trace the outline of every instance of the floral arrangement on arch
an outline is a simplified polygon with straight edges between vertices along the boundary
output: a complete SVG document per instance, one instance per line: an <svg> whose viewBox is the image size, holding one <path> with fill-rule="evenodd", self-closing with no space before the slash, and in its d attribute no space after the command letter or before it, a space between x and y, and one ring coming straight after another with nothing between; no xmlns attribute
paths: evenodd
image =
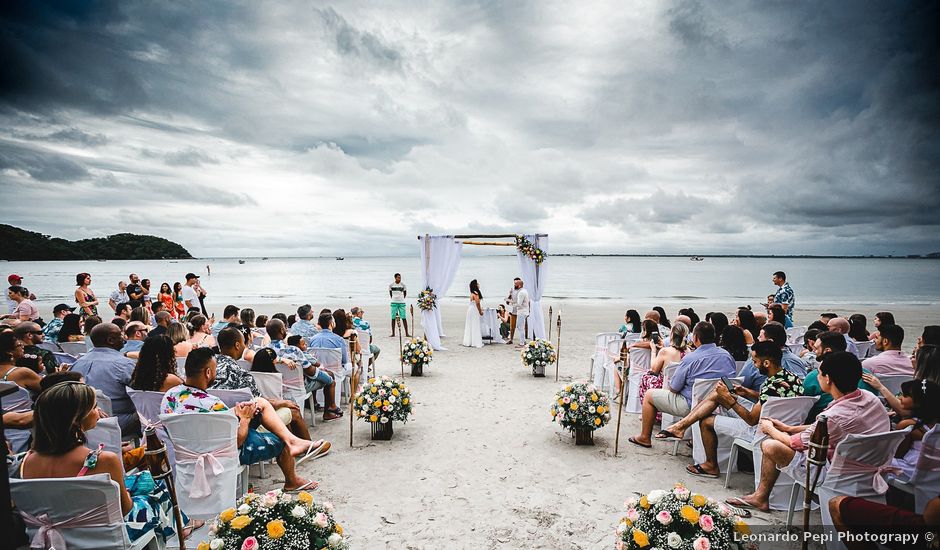
<svg viewBox="0 0 940 550"><path fill-rule="evenodd" d="M412 408L410 391L401 380L392 379L386 375L379 378L370 378L355 397L354 410L357 416L371 423L386 423L397 420L407 422L408 418L412 413Z"/></svg>
<svg viewBox="0 0 940 550"><path fill-rule="evenodd" d="M544 251L538 248L522 235L516 235L515 240L517 250L521 252L526 256L533 260L536 264L540 264L546 259L547 255Z"/></svg>
<svg viewBox="0 0 940 550"><path fill-rule="evenodd" d="M432 310L436 305L437 298L435 293L431 290L430 286L419 292L417 299L417 303L420 309L425 311Z"/></svg>
<svg viewBox="0 0 940 550"><path fill-rule="evenodd" d="M423 338L416 337L411 339L404 344L402 352L401 359L406 365L428 365L433 359L433 349L427 341Z"/></svg>
<svg viewBox="0 0 940 550"><path fill-rule="evenodd" d="M237 501L237 507L224 510L210 525L211 540L198 543L197 550L306 550L310 548L340 550L348 548L342 526L333 519L333 507L330 502L316 503L310 493L301 490L296 497L275 489L264 494L248 493Z"/></svg>
<svg viewBox="0 0 940 550"><path fill-rule="evenodd" d="M611 419L609 398L605 392L598 390L591 384L579 383L566 386L555 395L555 401L551 407L552 420L561 424L564 428L572 431L577 430L593 430L603 427Z"/></svg>
<svg viewBox="0 0 940 550"><path fill-rule="evenodd" d="M658 548L665 550L721 550L733 548L744 549L745 545L735 540L734 533L749 534L748 526L726 506L702 495L693 493L682 484L676 484L673 490L653 490L637 499L632 497L625 502L627 512L617 528L617 550L634 550Z"/></svg>
<svg viewBox="0 0 940 550"><path fill-rule="evenodd" d="M530 367L539 366L546 366L555 362L557 357L554 347L549 340L536 338L527 342L520 352L523 364Z"/></svg>

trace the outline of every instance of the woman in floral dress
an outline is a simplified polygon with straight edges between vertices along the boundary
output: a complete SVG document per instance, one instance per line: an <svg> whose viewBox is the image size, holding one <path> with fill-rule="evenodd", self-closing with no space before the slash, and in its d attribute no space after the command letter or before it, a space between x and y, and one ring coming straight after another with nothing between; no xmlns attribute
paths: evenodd
<svg viewBox="0 0 940 550"><path fill-rule="evenodd" d="M649 371L642 376L639 385L638 394L639 402L643 402L644 395L650 389L658 389L663 387L663 369L669 364L681 361L687 352L688 346L687 337L689 332L688 328L684 323L678 322L672 327L670 335L670 346L660 347L662 342L658 335L656 323L647 319L643 324L643 339L650 342L652 359ZM657 420L661 420L661 413L657 413Z"/></svg>

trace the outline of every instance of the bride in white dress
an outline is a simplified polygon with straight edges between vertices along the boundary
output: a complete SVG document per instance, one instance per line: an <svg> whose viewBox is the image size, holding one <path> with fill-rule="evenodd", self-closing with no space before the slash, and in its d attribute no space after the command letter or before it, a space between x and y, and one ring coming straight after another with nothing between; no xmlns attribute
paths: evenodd
<svg viewBox="0 0 940 550"><path fill-rule="evenodd" d="M483 312L481 304L482 295L480 291L478 282L474 279L470 284L470 301L467 312L465 329L462 346L482 348L483 346L481 323Z"/></svg>

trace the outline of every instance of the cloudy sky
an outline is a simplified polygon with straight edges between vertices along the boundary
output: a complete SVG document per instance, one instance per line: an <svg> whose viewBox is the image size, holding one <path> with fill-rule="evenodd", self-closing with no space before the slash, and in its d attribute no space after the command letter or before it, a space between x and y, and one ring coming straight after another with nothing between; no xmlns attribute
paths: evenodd
<svg viewBox="0 0 940 550"><path fill-rule="evenodd" d="M547 231L553 250L567 252L904 254L940 251L940 65L937 2L912 2L446 2L401 2L4 2L0 11L0 222L73 239L124 232L157 234L181 243L197 256L416 254L418 233Z"/></svg>

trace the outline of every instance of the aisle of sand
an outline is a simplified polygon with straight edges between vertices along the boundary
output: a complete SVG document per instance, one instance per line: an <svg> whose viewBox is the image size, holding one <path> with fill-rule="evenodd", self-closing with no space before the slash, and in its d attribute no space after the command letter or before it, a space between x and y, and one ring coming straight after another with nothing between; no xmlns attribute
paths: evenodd
<svg viewBox="0 0 940 550"><path fill-rule="evenodd" d="M576 447L570 436L550 421L549 408L555 390L565 383L587 378L593 334L617 321L613 308L565 307L559 383L553 377L534 379L521 363L517 350L501 344L473 350L459 346L465 309L451 306L443 309L448 351L438 353L425 378L405 377L416 402L414 419L406 425L396 424L392 442L370 442L368 424L356 422L354 446L350 449L348 419L318 424L315 436L328 438L335 444L329 457L302 466L302 472L322 482L317 494L335 502L338 519L347 527L356 547L405 548L612 548L613 530L622 512L622 502L634 492L669 487L679 480L696 491L722 499L752 487L751 474L735 474L730 490L722 489L722 481L697 478L684 473L690 449L683 447L675 458L669 454L670 445L660 444L647 451L625 442L638 428L638 417L624 414L619 457L613 456L615 422L595 433L595 447ZM376 330L376 341L384 351L378 365L380 374L398 374L397 343L383 330ZM757 521L783 522L783 513L759 514ZM376 310L372 308L374 326L382 322ZM278 480L273 476L260 485L266 486Z"/></svg>

